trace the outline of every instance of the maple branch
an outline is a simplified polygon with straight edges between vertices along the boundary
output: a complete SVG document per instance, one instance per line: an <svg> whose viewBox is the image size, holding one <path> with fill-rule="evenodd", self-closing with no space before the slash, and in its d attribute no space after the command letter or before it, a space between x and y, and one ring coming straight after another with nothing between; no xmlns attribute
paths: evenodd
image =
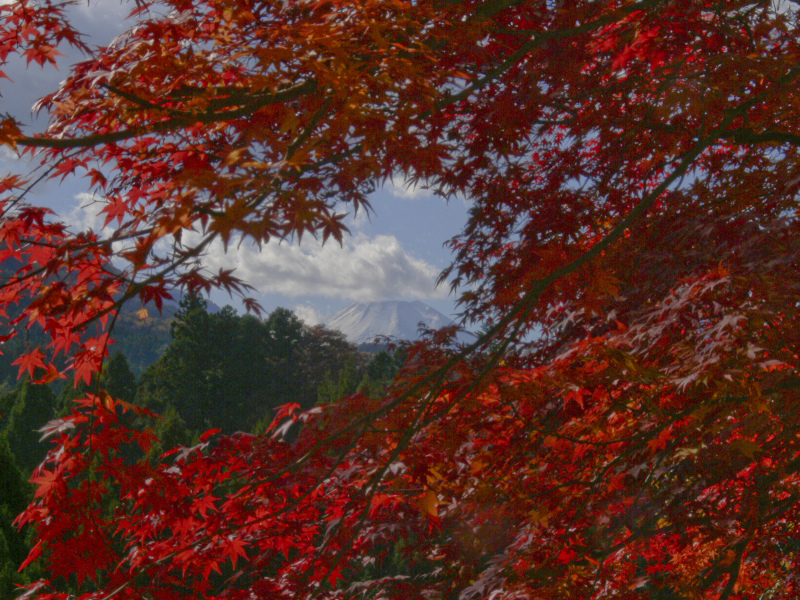
<svg viewBox="0 0 800 600"><path fill-rule="evenodd" d="M251 102L242 104L237 98L229 104L240 107L234 110L221 112L192 113L161 107L135 95L106 83L100 83L101 87L147 109L167 110L176 116L166 121L120 131L70 138L20 138L16 143L28 147L57 148L83 148L103 144L111 144L141 135L164 132L201 123L206 124L240 118L269 105L291 101L316 91L319 83L314 79L310 79L286 89L264 95ZM514 65L527 53L551 40L569 37L598 29L616 20L622 15L659 4L665 0L644 0L639 3L622 8L597 20L574 27L553 32L535 32L535 38L522 46L482 78L458 93L447 97L436 105L437 110L460 101L494 81ZM211 107L219 109L229 106L225 99L220 99ZM503 0L500 5L514 5L514 1ZM431 115L427 112L420 115L422 119ZM340 157L332 157L330 162L336 162ZM503 10L507 6L500 6L497 10Z"/></svg>
<svg viewBox="0 0 800 600"><path fill-rule="evenodd" d="M721 137L724 139L730 139L739 144L777 143L782 144L789 144L795 146L800 147L800 135L788 132L768 131L760 133L756 133L751 129L739 128L725 133Z"/></svg>
<svg viewBox="0 0 800 600"><path fill-rule="evenodd" d="M144 108L158 110L162 110L163 108L146 100L119 88L106 83L99 83L100 87L106 89L119 96L143 107Z"/></svg>
<svg viewBox="0 0 800 600"><path fill-rule="evenodd" d="M621 237L627 229L644 216L661 195L676 181L684 176L697 158L716 141L737 117L757 103L759 95L732 109L718 125L689 151L683 154L677 167L657 186L649 193L601 240L580 256L541 279L534 281L521 300L475 342L457 354L452 360L457 361L464 358L493 339L511 323L516 322L509 336L505 335L498 347L490 356L476 380L479 381L498 364L511 342L521 330L545 290L553 283L573 273L598 256ZM456 362L442 368L449 370ZM790 78L795 75L787 74Z"/></svg>
<svg viewBox="0 0 800 600"><path fill-rule="evenodd" d="M546 288L556 281L572 273L598 256L607 248L622 236L626 230L643 216L663 193L676 181L684 176L697 158L718 139L724 138L729 126L742 114L757 104L766 93L762 93L743 102L728 112L718 125L714 128L689 151L683 154L678 165L671 174L647 195L601 240L579 257L543 278L536 281L515 308L509 311L490 331L498 332L513 320L520 317L514 332L518 333L522 323L532 311L536 302ZM800 69L792 69L781 78L782 83L790 81L800 73ZM508 337L502 348L503 352L510 342Z"/></svg>
<svg viewBox="0 0 800 600"><path fill-rule="evenodd" d="M322 118L331 106L333 99L332 97L328 97L324 101L322 105L312 117L307 126L288 147L285 154L284 162L290 161L292 157L318 126Z"/></svg>
<svg viewBox="0 0 800 600"><path fill-rule="evenodd" d="M241 118L269 105L292 101L302 96L314 93L318 87L318 82L314 79L309 79L291 87L272 93L266 94L254 101L236 109L222 112L214 112L192 113L180 111L171 111L178 116L165 121L132 128L122 131L71 138L22 138L17 141L21 146L51 148L83 148L103 144L109 144L147 134L167 132L174 129L193 126L198 123L207 124ZM147 102L137 98L137 103ZM165 109L158 107L160 111Z"/></svg>
<svg viewBox="0 0 800 600"><path fill-rule="evenodd" d="M446 376L455 365L484 345L514 320L518 318L515 331L519 330L526 317L532 310L544 290L557 280L572 273L590 261L623 235L626 230L643 215L670 185L685 174L698 156L702 154L717 136L709 136L684 155L679 166L658 186L645 197L608 235L580 257L535 283L516 307L475 342L458 352L432 373L425 376L398 397L380 409L359 419L322 440L306 453L306 460L314 452L354 427L360 426L386 413L406 400L419 390L426 389L430 392L424 406L417 409L414 421L394 448L385 466L372 476L366 487L372 494L376 483L384 477L391 461L407 448L413 436L418 430L417 425L422 424L423 428L432 422L441 418L441 414L420 422L426 408L436 396ZM458 394L458 398L463 398L474 390L499 361L514 334L506 337L499 347L489 358L482 369L473 380L468 389ZM593 482L571 482L591 486L596 485L600 479L596 478ZM455 407L455 401L445 411L444 415ZM615 459L605 470L612 468Z"/></svg>
<svg viewBox="0 0 800 600"><path fill-rule="evenodd" d="M621 8L599 19L570 28L551 32L530 32L534 37L510 55L500 64L474 83L456 94L448 96L435 107L440 109L465 99L482 88L491 83L512 67L528 53L552 40L566 38L594 31L618 20L620 16L657 5L662 3L666 0L642 0L641 2ZM515 5L514 0L499 0L500 4ZM506 8L506 6L502 6L497 12Z"/></svg>

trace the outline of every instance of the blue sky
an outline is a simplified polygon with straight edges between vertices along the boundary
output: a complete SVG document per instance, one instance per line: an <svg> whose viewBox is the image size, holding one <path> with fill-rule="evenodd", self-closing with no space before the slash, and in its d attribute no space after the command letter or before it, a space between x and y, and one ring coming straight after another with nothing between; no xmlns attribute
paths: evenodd
<svg viewBox="0 0 800 600"><path fill-rule="evenodd" d="M268 311L280 305L290 308L309 323L319 322L355 301L419 299L449 316L454 312L454 301L447 286L435 287L436 276L450 263L451 254L442 244L461 230L467 218L467 204L461 200L446 202L424 189L408 189L401 180L388 183L371 198L374 211L369 217L363 212L347 220L351 233L341 248L335 241L322 246L312 238L304 238L302 244L268 244L259 252L250 246L231 244L227 254L214 247L205 261L211 269L236 267L237 274L259 290L256 296ZM81 59L81 55L61 47L66 55L59 60L59 70L12 64L3 68L13 81L0 81L2 112L9 112L31 126L26 133L43 130L45 121L31 117L30 107L37 99L55 89L66 74L69 64ZM48 182L37 187L29 198L29 202L49 206L75 227L102 227L102 220L95 217L100 205L92 204L85 185L79 178L71 178L62 183ZM130 5L114 0L78 4L73 10L73 19L87 35L89 43L104 44L125 29L124 19ZM0 169L9 170L18 159L8 150L0 155ZM223 293L211 297L219 305L230 303L238 309L239 304Z"/></svg>

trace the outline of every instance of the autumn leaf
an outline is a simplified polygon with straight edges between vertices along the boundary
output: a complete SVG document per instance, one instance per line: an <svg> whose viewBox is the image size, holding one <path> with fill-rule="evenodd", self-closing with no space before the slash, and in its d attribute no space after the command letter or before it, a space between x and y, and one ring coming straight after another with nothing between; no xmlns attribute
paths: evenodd
<svg viewBox="0 0 800 600"><path fill-rule="evenodd" d="M47 495L59 488L62 481L60 476L55 472L46 470L42 470L42 475L32 478L31 481L34 485L38 486L34 493L34 497L37 498Z"/></svg>
<svg viewBox="0 0 800 600"><path fill-rule="evenodd" d="M21 378L23 374L27 374L29 378L33 378L36 368L47 369L47 366L44 361L45 356L38 347L33 350L22 355L11 363L14 365L19 365L19 370L18 377Z"/></svg>
<svg viewBox="0 0 800 600"><path fill-rule="evenodd" d="M35 106L43 119L24 131L11 116L0 121L0 142L28 154L0 178L0 338L19 377L45 385L68 373L89 390L41 429L49 452L32 477L36 495L16 522L29 526L37 568L22 597L36 598L323 598L354 594L369 598L554 598L659 597L793 600L798 597L795 524L800 506L798 394L800 219L796 219L799 154L797 8L793 3L729 2L449 2L386 0L308 3L182 0L135 3L128 31L111 44L89 49L65 3L21 0L0 5L0 59L51 68L66 45L86 53ZM218 415L239 409L223 391L213 401L191 396L207 430L193 445L173 449L174 423L152 420L147 408L115 399L102 389L107 346L130 299L162 309L177 294L224 291L238 298L252 289L230 269L211 270L214 248L318 238L342 243L347 220L388 180L407 180L451 202L468 202L468 221L448 243L452 259L439 278L457 301L458 324L482 334L462 345L445 329L394 350L398 373L391 381L372 371L347 397L315 406L316 396L285 397L264 434L219 431ZM49 186L65 182L102 195L102 229L76 232L75 218L56 214ZM225 386L245 386L243 374L224 374ZM419 232L438 236L438 224L418 222ZM242 373L266 368L256 358L241 365ZM12 98L21 82L5 81L4 95ZM159 460L147 455L160 431ZM251 422L272 414L267 402Z"/></svg>
<svg viewBox="0 0 800 600"><path fill-rule="evenodd" d="M438 495L432 490L427 490L425 494L420 498L419 503L420 509L424 515L428 515L434 517L439 517L438 508L440 501Z"/></svg>
<svg viewBox="0 0 800 600"><path fill-rule="evenodd" d="M17 140L23 136L17 122L14 118L7 116L0 121L0 143L8 146L15 151L17 150ZM8 77L0 71L0 77Z"/></svg>

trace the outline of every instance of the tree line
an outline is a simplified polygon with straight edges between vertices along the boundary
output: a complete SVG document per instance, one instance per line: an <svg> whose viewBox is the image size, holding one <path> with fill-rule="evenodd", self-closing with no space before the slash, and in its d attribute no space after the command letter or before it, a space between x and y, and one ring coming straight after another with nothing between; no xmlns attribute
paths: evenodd
<svg viewBox="0 0 800 600"><path fill-rule="evenodd" d="M150 410L160 417L156 419L140 418L132 426L153 428L159 441L150 451L151 460L158 460L163 451L181 445L191 446L205 430L218 429L229 435L237 431L262 433L280 405L296 403L306 410L318 403L329 403L358 391L376 393L392 379L401 362L400 354L360 352L343 334L320 325L308 326L287 308L277 308L264 319L239 314L229 305L217 312L209 312L207 302L198 295L184 297L169 326L171 341L160 357L136 377L124 352L114 352L106 363L98 383L110 396ZM10 598L16 583L30 580L32 575L20 576L16 571L30 549L30 540L11 523L32 498L33 488L22 474L31 474L44 459L50 443L40 441L40 428L47 422L71 414L75 400L93 392L92 386L84 383L77 386L36 384L26 379L11 389L6 383L0 395L0 596Z"/></svg>

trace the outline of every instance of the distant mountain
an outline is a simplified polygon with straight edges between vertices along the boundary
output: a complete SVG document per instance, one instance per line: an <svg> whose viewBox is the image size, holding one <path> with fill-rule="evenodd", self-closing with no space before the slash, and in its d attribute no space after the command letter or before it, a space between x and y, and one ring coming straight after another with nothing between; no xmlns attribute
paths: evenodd
<svg viewBox="0 0 800 600"><path fill-rule="evenodd" d="M170 325L179 307L183 294L178 290L172 290L173 300L165 299L160 313L153 301L146 305L147 315L144 319L139 311L142 307L138 299L132 299L124 305L117 318L112 336L115 342L109 349L111 354L119 351L125 354L131 369L135 375L139 375L162 355L171 342ZM21 336L2 344L2 354L0 354L0 384L5 381L11 386L16 385L18 368L11 363L32 344L44 346L49 343L49 338L42 332L34 328L27 331L25 336ZM13 276L23 264L14 258L0 262L0 280L4 281ZM9 318L17 317L31 299L23 297L20 305L9 311ZM219 313L221 308L206 298L208 313ZM119 270L109 263L105 266L111 273L118 274Z"/></svg>
<svg viewBox="0 0 800 600"><path fill-rule="evenodd" d="M352 304L324 322L325 328L341 331L352 344L370 344L376 336L390 336L399 340L415 340L419 338L418 327L421 322L430 328L435 329L450 325L453 321L435 309L419 301L383 301ZM471 334L466 333L459 336L460 341L470 341Z"/></svg>

